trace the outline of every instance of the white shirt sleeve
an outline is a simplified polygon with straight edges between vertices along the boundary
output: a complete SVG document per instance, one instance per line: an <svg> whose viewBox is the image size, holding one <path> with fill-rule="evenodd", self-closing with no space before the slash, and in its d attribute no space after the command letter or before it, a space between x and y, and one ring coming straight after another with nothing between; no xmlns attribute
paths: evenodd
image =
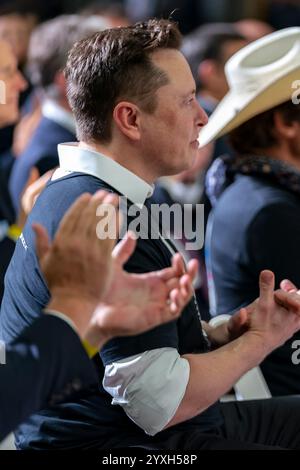
<svg viewBox="0 0 300 470"><path fill-rule="evenodd" d="M181 358L178 352L175 348L166 347L152 350L133 356L106 366L103 382L104 389L113 397L112 404L122 406L128 417L132 420L149 435L154 435L162 430L175 414L184 396L189 379L190 367L186 359Z"/></svg>

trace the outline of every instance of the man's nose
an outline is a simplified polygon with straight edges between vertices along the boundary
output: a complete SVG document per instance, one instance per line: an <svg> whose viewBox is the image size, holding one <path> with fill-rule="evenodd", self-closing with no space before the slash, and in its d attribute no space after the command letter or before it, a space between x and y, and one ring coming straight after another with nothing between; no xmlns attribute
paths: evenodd
<svg viewBox="0 0 300 470"><path fill-rule="evenodd" d="M25 90L27 88L28 84L22 73L19 71L17 71L15 81L15 86L18 91L21 92Z"/></svg>
<svg viewBox="0 0 300 470"><path fill-rule="evenodd" d="M199 103L197 103L198 108L197 125L200 129L208 123L208 117L206 113L202 107L201 107Z"/></svg>

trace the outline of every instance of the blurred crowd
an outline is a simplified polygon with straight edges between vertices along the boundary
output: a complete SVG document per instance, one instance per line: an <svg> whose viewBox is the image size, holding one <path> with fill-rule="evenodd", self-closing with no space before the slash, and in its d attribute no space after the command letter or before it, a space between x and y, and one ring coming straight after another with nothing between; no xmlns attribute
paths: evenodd
<svg viewBox="0 0 300 470"><path fill-rule="evenodd" d="M298 247L300 232L298 218L300 186L300 127L299 100L290 101L291 85L299 76L300 43L299 38L300 6L297 0L239 2L234 8L229 1L134 0L85 2L81 1L56 1L13 0L0 2L0 90L0 154L0 300L4 297L1 313L2 330L14 328L14 308L22 320L16 327L17 332L24 318L17 301L27 308L33 300L41 307L47 290L36 263L26 257L27 245L21 234L33 207L53 230L64 210L57 195L57 207L50 199L35 205L42 191L58 180L64 189L65 175L87 173L79 155L77 163L63 168L58 153L58 144L81 141L80 152L90 158L99 150L107 150L108 160L120 161L119 167L104 165L109 191L112 187L121 195L126 183L139 186L139 169L151 170L147 157L152 135L157 149L155 156L160 164L149 203L189 205L192 230L198 230L198 204L204 204L203 231L206 235L204 246L196 250L186 250L186 238L178 236L176 224L170 227L175 246L167 247L167 254L160 248L164 261L178 249L187 261L196 257L194 321L200 310L204 330L213 344L221 346L226 342L217 341L209 321L220 313L232 315L226 341L236 340L234 311L247 305L249 310L238 314L238 338L251 328L250 312L265 308L254 300L263 298L263 282L258 284L259 274L267 268L276 275L269 285L272 297L274 286L294 294L300 284ZM88 53L95 54L95 44L88 44L88 38L107 30L112 50L123 49L114 37L116 29L125 37L124 44L130 49L129 33L148 51L142 31L156 35L155 22L145 22L154 17L175 20L183 36L176 62L178 70L170 64L175 47L163 46L171 56L163 56L169 75L180 83L181 67L196 86L185 110L187 119L178 111L174 119L181 129L174 129L168 120L151 121L154 129L141 126L146 145L139 148L114 108L113 120L120 129L111 139L127 147L128 153L140 150L143 158L125 162L108 147L103 130L110 122L110 117L100 124L97 120L108 110L103 89L98 103L99 83L105 83L108 100L114 98L113 91L104 80L111 75L122 91L115 58L100 42L102 77ZM299 338L298 325L293 325L281 337L274 326L276 341L269 337L268 356L261 354L259 358L269 388L273 396L300 394L299 374L290 361L292 340ZM195 109L200 146L193 140L195 155L192 166L179 164L180 172L173 171L186 138L184 132L189 123L191 109ZM147 245L134 272L152 271L159 266L145 263L148 255L158 261ZM140 352L141 341L135 348L121 341L119 361ZM198 329L182 321L183 341ZM122 66L130 79L127 86L133 86L132 70L137 70L138 58L129 72L123 57ZM156 344L155 334L149 332L149 349L152 354ZM75 43L75 48L74 77L69 53ZM107 389L112 390L110 371L106 371ZM93 170L88 175L102 181L102 175ZM166 157L174 149L174 168ZM286 290L281 282L285 279L293 281ZM150 366L145 357L140 372ZM137 21L146 21L141 25L125 29ZM279 306L272 300L272 309L278 313ZM171 137L160 131L159 125L170 132ZM203 352L209 351L203 334ZM137 82L136 94L145 92ZM71 193L73 197L78 189L74 183ZM92 139L78 138L86 132ZM69 146L69 152L76 152L77 147ZM169 22L167 36L171 29L176 27ZM80 86L86 94L83 98L79 92ZM139 57L138 47L132 53ZM118 397L123 406L125 397ZM158 157L162 143L162 158ZM243 314L249 315L243 324ZM108 358L114 357L108 348ZM161 136L161 142L153 137Z"/></svg>
<svg viewBox="0 0 300 470"><path fill-rule="evenodd" d="M266 2L262 13L261 5L252 11L251 19L236 11L237 22L208 22L212 17L207 8L206 2L173 0L157 1L112 1L100 0L90 4L84 1L70 2L50 1L45 4L34 0L0 1L0 38L10 44L21 75L7 87L7 95L11 86L16 100L10 117L1 122L0 140L0 297L2 296L4 275L14 248L14 243L26 219L26 213L44 181L49 177L49 173L58 163L56 147L58 143L75 139L76 130L66 95L66 87L63 71L68 51L76 41L101 28L125 26L135 21L144 20L150 17L170 17L179 23L180 30L185 33L182 50L191 67L197 87L197 98L209 116L228 91L224 68L226 61L244 45L282 27L291 26L299 21L300 9L297 2L289 1ZM204 181L206 172L214 158L230 150L223 138L200 151L193 168L175 177L165 178L157 185L154 199L160 201L166 198L182 202L204 202L206 206L205 218L208 218L210 203L204 191ZM204 312L208 312L206 280L202 271L202 288L198 293ZM4 68L0 66L0 79L7 81ZM38 179L45 174L44 180Z"/></svg>

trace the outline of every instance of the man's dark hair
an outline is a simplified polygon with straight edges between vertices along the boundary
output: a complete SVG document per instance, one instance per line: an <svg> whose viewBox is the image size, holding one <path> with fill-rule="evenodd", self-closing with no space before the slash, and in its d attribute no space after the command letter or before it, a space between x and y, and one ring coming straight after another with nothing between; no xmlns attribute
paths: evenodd
<svg viewBox="0 0 300 470"><path fill-rule="evenodd" d="M274 116L277 111L281 114L283 119L287 124L296 121L300 122L300 104L293 104L292 100L290 100L256 116L242 124L237 128L232 131L229 135L230 142L234 150L241 155L258 154L265 149L267 149L277 144L278 142L276 135L274 124Z"/></svg>
<svg viewBox="0 0 300 470"><path fill-rule="evenodd" d="M223 57L225 44L232 41L241 41L245 39L235 28L233 24L216 24L201 26L196 30L184 38L181 50L190 65L198 91L201 86L198 70L199 70L199 66L202 61L208 59L213 60L225 66Z"/></svg>
<svg viewBox="0 0 300 470"><path fill-rule="evenodd" d="M85 40L78 42L70 52L65 71L68 87L68 94L69 102L76 119L78 139L88 142L100 141L106 142L111 140L111 127L113 110L117 103L123 100L129 100L137 104L145 111L151 113L155 110L156 104L155 93L157 89L168 83L168 78L165 72L152 63L151 54L160 49L179 49L181 42L181 35L175 23L168 20L161 20L153 19L146 22L137 23L132 26L111 29L97 33Z"/></svg>

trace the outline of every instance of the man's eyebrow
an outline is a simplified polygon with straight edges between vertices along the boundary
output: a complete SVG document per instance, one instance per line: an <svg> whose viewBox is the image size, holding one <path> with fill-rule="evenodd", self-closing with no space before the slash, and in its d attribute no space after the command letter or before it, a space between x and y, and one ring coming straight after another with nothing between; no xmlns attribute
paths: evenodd
<svg viewBox="0 0 300 470"><path fill-rule="evenodd" d="M183 94L182 97L188 97L192 95L196 95L196 90L194 87L192 90Z"/></svg>

